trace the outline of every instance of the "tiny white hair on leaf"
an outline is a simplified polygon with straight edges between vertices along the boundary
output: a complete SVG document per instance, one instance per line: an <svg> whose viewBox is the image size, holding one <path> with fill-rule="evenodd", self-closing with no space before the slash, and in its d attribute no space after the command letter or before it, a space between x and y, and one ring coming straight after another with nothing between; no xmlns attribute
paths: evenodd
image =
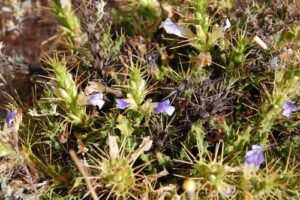
<svg viewBox="0 0 300 200"><path fill-rule="evenodd" d="M181 26L173 22L172 22L170 18L168 18L164 21L163 21L159 27L159 28L163 28L166 32L166 33L176 35L176 36L188 39L191 39L195 37L195 35L189 28Z"/></svg>

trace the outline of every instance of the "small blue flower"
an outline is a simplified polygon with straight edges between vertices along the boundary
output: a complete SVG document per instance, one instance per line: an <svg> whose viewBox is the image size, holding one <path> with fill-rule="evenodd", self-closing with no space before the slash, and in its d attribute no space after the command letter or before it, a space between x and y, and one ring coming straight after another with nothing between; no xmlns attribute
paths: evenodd
<svg viewBox="0 0 300 200"><path fill-rule="evenodd" d="M130 103L126 101L123 99L116 99L116 104L117 102L116 107L122 110L126 109L129 105L130 107Z"/></svg>
<svg viewBox="0 0 300 200"><path fill-rule="evenodd" d="M90 95L87 100L86 104L95 106L99 106L98 107L100 110L103 106L105 102L103 99L103 94L101 93L96 93L91 95Z"/></svg>
<svg viewBox="0 0 300 200"><path fill-rule="evenodd" d="M257 145L252 145L252 150L251 150L246 153L246 158L245 162L247 165L251 165L251 164L257 167L259 167L264 161L265 160L264 157L263 152L262 154L263 148L261 146Z"/></svg>
<svg viewBox="0 0 300 200"><path fill-rule="evenodd" d="M187 39L191 39L195 37L194 33L188 28L186 27L181 26L171 21L171 19L167 18L164 22L163 21L159 27L159 28L163 28L166 32L166 33L178 36L179 37L185 38Z"/></svg>
<svg viewBox="0 0 300 200"><path fill-rule="evenodd" d="M15 119L16 118L16 114L17 114L15 110L14 110L10 112L7 112L5 119L7 126L10 127L12 123Z"/></svg>
<svg viewBox="0 0 300 200"><path fill-rule="evenodd" d="M231 24L228 18L224 21L223 26L223 30L225 31L231 27Z"/></svg>
<svg viewBox="0 0 300 200"><path fill-rule="evenodd" d="M292 113L293 112L297 111L298 108L297 107L293 102L288 102L288 101L284 103L283 106L283 114L282 112L283 116L284 116L288 118L290 118Z"/></svg>
<svg viewBox="0 0 300 200"><path fill-rule="evenodd" d="M153 113L154 112L156 114L165 113L169 115L170 116L174 113L175 109L175 107L170 105L170 101L168 100L163 101L158 103L154 103Z"/></svg>

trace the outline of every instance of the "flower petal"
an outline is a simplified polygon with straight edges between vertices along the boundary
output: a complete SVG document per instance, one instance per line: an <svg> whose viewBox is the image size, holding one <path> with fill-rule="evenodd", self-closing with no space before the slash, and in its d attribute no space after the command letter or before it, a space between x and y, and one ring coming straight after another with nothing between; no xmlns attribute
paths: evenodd
<svg viewBox="0 0 300 200"><path fill-rule="evenodd" d="M116 103L117 103L116 107L122 110L126 109L129 105L130 107L130 103L126 101L123 99L116 99Z"/></svg>
<svg viewBox="0 0 300 200"><path fill-rule="evenodd" d="M223 25L223 29L224 31L230 28L231 27L231 23L228 18L224 21Z"/></svg>
<svg viewBox="0 0 300 200"><path fill-rule="evenodd" d="M163 21L159 27L160 28L164 28L167 33L170 34L176 35L176 36L184 38L191 39L195 37L194 33L192 33L190 29L179 25L171 21L171 19L167 18L164 22Z"/></svg>
<svg viewBox="0 0 300 200"><path fill-rule="evenodd" d="M259 151L263 151L263 148L261 146L257 145L252 145L252 149L255 150Z"/></svg>
<svg viewBox="0 0 300 200"><path fill-rule="evenodd" d="M256 165L254 166L258 167L263 163L265 159L264 160L264 156L262 152L263 148L261 146L257 145L253 145L252 148L252 150L246 152L245 164L246 163L248 165Z"/></svg>
<svg viewBox="0 0 300 200"><path fill-rule="evenodd" d="M297 107L293 102L285 102L283 105L283 109L285 110L289 110L293 112L296 111L297 111L298 108Z"/></svg>
<svg viewBox="0 0 300 200"><path fill-rule="evenodd" d="M283 111L282 115L288 118L290 118L292 113L293 112L297 111L298 108L297 107L293 102L286 101L285 103L284 101L283 107Z"/></svg>
<svg viewBox="0 0 300 200"><path fill-rule="evenodd" d="M165 109L165 113L168 113L166 114L170 116L173 115L174 111L175 111L175 107L173 106L169 106Z"/></svg>
<svg viewBox="0 0 300 200"><path fill-rule="evenodd" d="M103 106L105 102L103 99L103 94L101 93L97 93L90 95L88 98L86 103L89 105L98 106L98 107L100 110Z"/></svg>
<svg viewBox="0 0 300 200"><path fill-rule="evenodd" d="M154 107L153 105L153 112L156 114L165 113L169 115L170 116L174 113L175 109L175 107L170 105L170 100L167 99L167 100L161 102L155 103L153 103Z"/></svg>
<svg viewBox="0 0 300 200"><path fill-rule="evenodd" d="M289 110L284 110L282 114L284 116L288 118L292 117L291 116L291 111Z"/></svg>
<svg viewBox="0 0 300 200"><path fill-rule="evenodd" d="M16 117L16 113L17 114L15 110L14 110L10 112L7 112L5 119L7 126L10 127L12 122L13 122Z"/></svg>
<svg viewBox="0 0 300 200"><path fill-rule="evenodd" d="M167 100L157 103L155 103L154 113L157 114L164 112L167 107L169 106L170 102L169 100Z"/></svg>

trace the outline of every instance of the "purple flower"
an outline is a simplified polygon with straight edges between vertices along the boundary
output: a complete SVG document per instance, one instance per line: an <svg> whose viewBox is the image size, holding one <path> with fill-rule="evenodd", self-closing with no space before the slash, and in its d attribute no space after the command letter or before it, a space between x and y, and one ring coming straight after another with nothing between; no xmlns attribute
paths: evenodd
<svg viewBox="0 0 300 200"><path fill-rule="evenodd" d="M10 112L7 112L5 119L6 123L8 126L9 127L10 127L12 122L13 122L16 117L16 111L14 110Z"/></svg>
<svg viewBox="0 0 300 200"><path fill-rule="evenodd" d="M103 98L103 94L101 93L97 93L90 95L87 100L86 104L95 106L99 106L98 107L100 110L103 106L105 102L104 102Z"/></svg>
<svg viewBox="0 0 300 200"><path fill-rule="evenodd" d="M175 107L170 105L170 101L168 100L163 101L158 103L154 103L154 107L153 112L156 114L165 113L169 115L170 116L174 113L175 109Z"/></svg>
<svg viewBox="0 0 300 200"><path fill-rule="evenodd" d="M236 190L236 187L234 185L230 185L225 182L222 181L221 183L217 185L217 189L223 196L228 197L228 198L233 196Z"/></svg>
<svg viewBox="0 0 300 200"><path fill-rule="evenodd" d="M282 112L283 116L284 116L288 118L292 117L291 116L291 113L297 111L298 108L297 107L293 102L288 102L288 101L284 103L283 106L283 114Z"/></svg>
<svg viewBox="0 0 300 200"><path fill-rule="evenodd" d="M116 99L116 103L117 103L116 107L122 110L126 109L129 105L130 107L130 103L129 103L123 99Z"/></svg>
<svg viewBox="0 0 300 200"><path fill-rule="evenodd" d="M228 18L224 21L223 25L223 29L224 31L230 28L231 26L231 24Z"/></svg>
<svg viewBox="0 0 300 200"><path fill-rule="evenodd" d="M179 37L190 39L194 38L195 36L194 34L189 28L181 26L171 21L171 19L167 18L164 22L163 21L159 27L165 29L166 33L175 35Z"/></svg>
<svg viewBox="0 0 300 200"><path fill-rule="evenodd" d="M264 155L262 154L263 148L261 146L257 145L252 145L252 150L248 151L246 154L246 158L245 162L247 165L251 165L251 164L257 167L258 167L263 163L265 159L264 160Z"/></svg>

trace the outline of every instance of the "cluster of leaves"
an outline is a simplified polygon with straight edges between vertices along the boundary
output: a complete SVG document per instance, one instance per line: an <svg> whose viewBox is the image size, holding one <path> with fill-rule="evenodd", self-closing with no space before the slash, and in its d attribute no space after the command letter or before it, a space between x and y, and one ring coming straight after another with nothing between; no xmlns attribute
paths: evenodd
<svg viewBox="0 0 300 200"><path fill-rule="evenodd" d="M184 0L162 1L155 0L87 1L52 0L47 3L31 3L32 9L47 9L59 27L55 36L56 44L41 57L42 73L33 79L36 90L32 95L34 100L32 104L21 102L24 97L12 98L10 104L6 106L7 114L0 132L0 198L13 199L171 199L296 199L300 197L300 174L299 159L300 139L297 107L300 103L300 57L299 44L300 26L296 15L288 12L290 4L277 5L269 1L261 1L246 5L230 0L213 1L205 0ZM271 17L274 32L270 31L266 25ZM16 184L14 177L21 179ZM18 6L23 2L15 1Z"/></svg>

